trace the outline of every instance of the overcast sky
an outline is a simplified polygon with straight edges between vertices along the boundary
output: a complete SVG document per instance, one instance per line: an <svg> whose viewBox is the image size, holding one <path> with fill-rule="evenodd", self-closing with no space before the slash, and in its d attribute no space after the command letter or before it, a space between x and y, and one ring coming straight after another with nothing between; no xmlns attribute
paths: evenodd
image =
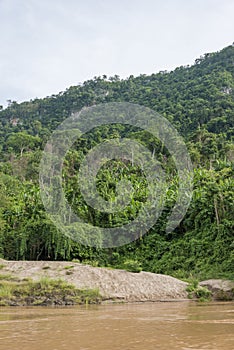
<svg viewBox="0 0 234 350"><path fill-rule="evenodd" d="M19 102L37 97L43 97L63 91L70 86L99 75L105 74L109 76L117 74L121 77L157 72L165 69L170 70L180 65L192 64L196 58L205 53L220 50L234 41L234 0L226 0L106 0L0 0L0 104L6 105L6 99L15 100Z"/></svg>

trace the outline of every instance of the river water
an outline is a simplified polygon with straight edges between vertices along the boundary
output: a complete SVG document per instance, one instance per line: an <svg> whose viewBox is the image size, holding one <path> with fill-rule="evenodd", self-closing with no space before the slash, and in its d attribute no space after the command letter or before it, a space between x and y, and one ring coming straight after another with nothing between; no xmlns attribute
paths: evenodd
<svg viewBox="0 0 234 350"><path fill-rule="evenodd" d="M10 308L6 307L0 308L0 350L6 350L136 350L185 350L189 349L200 350L204 349L215 350L234 350L234 303L219 303L201 304L190 302L174 302L170 303L119 304L111 305L87 306L68 308L44 308L40 307L28 308Z"/></svg>

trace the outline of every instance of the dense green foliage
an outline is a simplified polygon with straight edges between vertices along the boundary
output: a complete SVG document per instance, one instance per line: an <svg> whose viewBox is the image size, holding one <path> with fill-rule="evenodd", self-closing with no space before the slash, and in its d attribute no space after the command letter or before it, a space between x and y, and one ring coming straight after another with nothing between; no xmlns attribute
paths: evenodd
<svg viewBox="0 0 234 350"><path fill-rule="evenodd" d="M179 277L188 277L191 273L199 278L225 276L233 278L234 264L234 73L234 46L232 45L217 53L206 54L195 62L193 66L180 67L171 72L160 72L149 76L143 75L122 80L118 76L110 77L98 77L53 96L22 103L10 101L8 108L0 111L0 256L9 259L39 259L50 260L75 259L101 266L110 266L131 269L135 271L145 270L160 273L167 273ZM38 168L43 148L51 133L59 124L73 112L85 107L107 102L124 102L136 103L148 107L158 112L171 122L185 139L194 167L194 189L192 202L185 217L175 231L169 234L165 234L165 226L168 214L172 208L177 196L178 184L173 160L163 145L145 132L115 124L97 128L77 141L67 154L63 171L66 196L73 209L86 220L94 225L105 227L122 225L135 218L147 194L147 183L143 171L134 164L117 160L109 162L98 172L97 187L101 195L107 200L115 200L117 182L122 179L130 180L134 190L130 205L122 212L117 214L109 214L94 210L85 203L77 185L77 174L81 160L88 151L100 141L120 138L124 136L138 140L150 150L153 156L160 161L170 180L170 184L163 213L157 223L147 234L136 241L118 248L106 249L83 246L65 237L52 223L46 214L40 198L38 180Z"/></svg>

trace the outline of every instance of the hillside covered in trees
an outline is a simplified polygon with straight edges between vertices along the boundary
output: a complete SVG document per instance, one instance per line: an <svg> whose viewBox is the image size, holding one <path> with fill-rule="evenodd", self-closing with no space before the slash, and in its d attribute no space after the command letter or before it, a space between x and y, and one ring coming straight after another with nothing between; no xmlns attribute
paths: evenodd
<svg viewBox="0 0 234 350"><path fill-rule="evenodd" d="M137 271L141 269L152 272L170 274L176 277L185 278L191 275L201 278L218 277L226 277L233 278L234 264L234 44L216 53L208 53L196 60L193 66L181 66L170 72L164 71L155 74L121 79L117 76L111 77L96 77L56 95L21 103L10 101L8 107L0 112L0 257L11 260L70 260L75 259L98 266L110 266ZM194 185L193 196L189 209L179 226L172 233L166 233L165 229L167 218L176 200L178 185L178 180L172 158L163 144L143 131L117 124L106 125L95 129L80 138L67 153L63 169L64 181L63 185L66 196L74 211L96 227L113 227L120 226L135 218L147 195L147 182L143 171L136 165L130 162L124 163L120 160L111 161L99 171L97 178L99 192L107 201L115 200L117 182L123 178L131 181L134 191L131 202L122 213L110 214L94 210L84 201L77 185L79 164L84 156L93 147L102 141L124 137L136 139L150 150L153 156L159 160L171 181L163 212L156 224L147 234L133 242L117 248L102 248L102 237L99 247L84 246L68 238L53 225L46 213L40 197L38 176L40 160L44 147L52 132L59 124L73 113L83 108L109 102L129 102L151 108L169 120L184 138L194 167Z"/></svg>

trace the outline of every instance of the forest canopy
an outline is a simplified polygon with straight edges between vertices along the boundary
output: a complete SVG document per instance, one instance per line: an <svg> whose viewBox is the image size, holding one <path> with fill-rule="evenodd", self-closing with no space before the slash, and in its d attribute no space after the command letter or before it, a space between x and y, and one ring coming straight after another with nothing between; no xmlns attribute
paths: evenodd
<svg viewBox="0 0 234 350"><path fill-rule="evenodd" d="M16 259L41 260L70 260L75 259L98 266L109 266L137 271L141 269L158 273L166 273L182 278L195 275L200 278L219 277L233 278L234 264L234 46L231 45L216 53L207 53L197 59L193 66L181 66L170 72L164 71L150 75L130 76L126 79L121 79L117 76L111 77L96 77L56 95L21 103L10 101L8 107L0 110L0 257L12 260ZM113 227L120 226L135 218L146 199L148 189L146 178L139 166L130 161L112 160L100 169L97 175L97 188L101 196L108 201L113 201L116 196L116 188L118 181L124 179L131 182L133 190L130 204L122 211L116 214L102 212L95 210L86 203L79 189L78 170L84 156L98 143L112 139L119 140L124 137L136 140L149 149L153 157L159 161L170 181L163 211L159 219L147 233L133 242L119 247L106 249L102 247L102 238L96 233L101 245L97 247L85 246L65 236L53 223L47 215L41 200L39 186L39 165L44 147L54 129L73 113L88 107L111 102L128 102L148 107L166 118L178 131L183 136L193 164L194 187L192 200L185 216L176 229L168 234L165 230L167 218L176 200L178 191L178 180L173 159L163 143L146 132L119 124L104 125L94 129L77 140L66 155L63 170L63 186L69 205L86 221L97 227Z"/></svg>

